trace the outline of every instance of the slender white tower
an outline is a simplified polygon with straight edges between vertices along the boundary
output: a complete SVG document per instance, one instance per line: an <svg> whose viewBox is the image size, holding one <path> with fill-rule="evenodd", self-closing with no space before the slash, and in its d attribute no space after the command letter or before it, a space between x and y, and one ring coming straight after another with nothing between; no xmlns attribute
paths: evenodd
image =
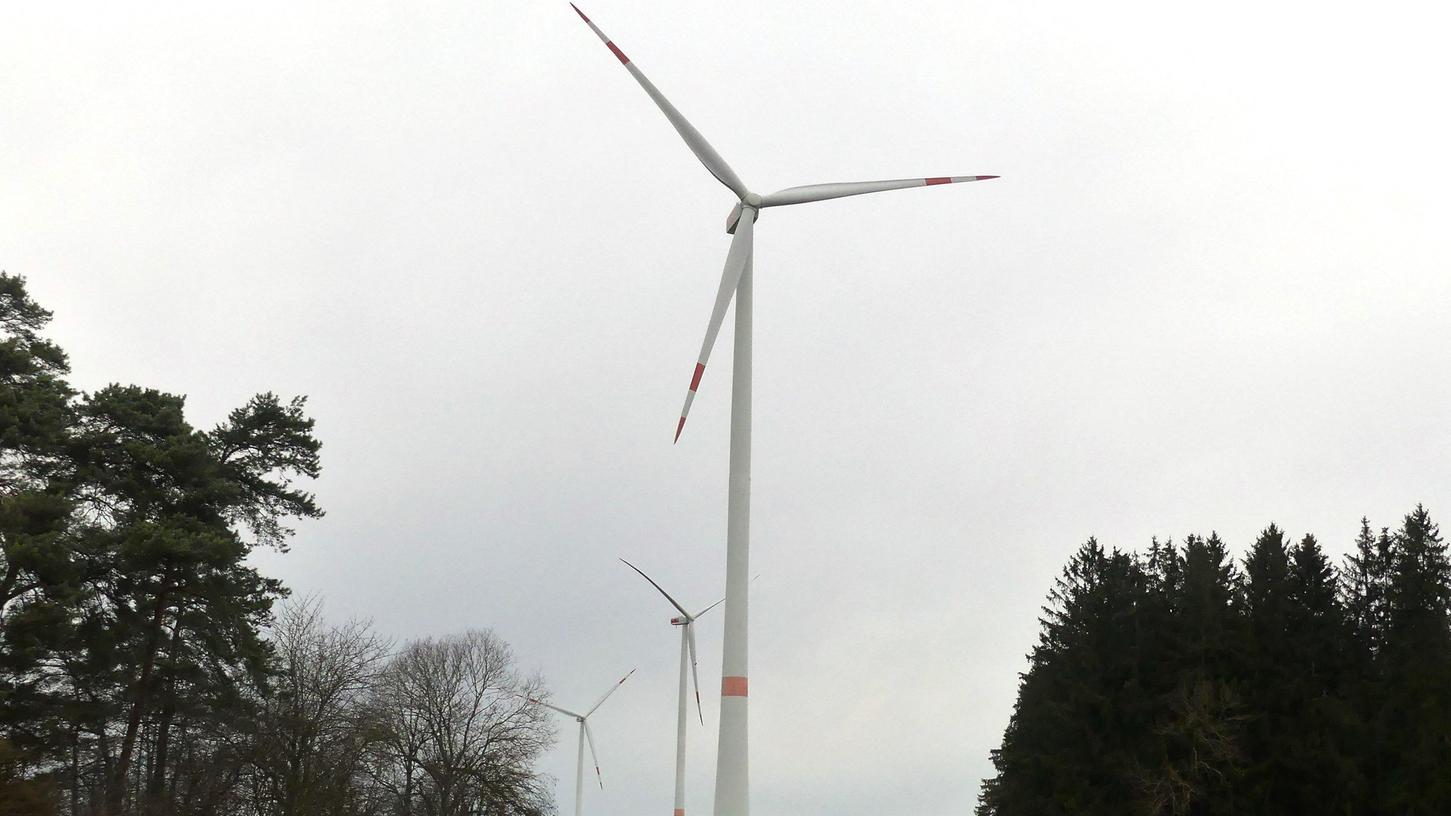
<svg viewBox="0 0 1451 816"><path fill-rule="evenodd" d="M681 636L677 717L677 743L674 798L674 816L685 816L685 774L688 703L687 669L694 680L698 715L704 725L700 698L694 624L699 618L724 601L720 600L693 615L648 575L632 563L622 558L621 561L635 571L655 588L680 614L670 619L670 624L681 628Z"/></svg>
<svg viewBox="0 0 1451 816"><path fill-rule="evenodd" d="M750 480L751 469L752 341L752 263L748 253L736 293L730 448L729 458L725 620L724 627L720 719L714 813L718 816L749 816L749 724L748 701L749 678L748 643ZM750 230L755 211L743 211L737 230Z"/></svg>

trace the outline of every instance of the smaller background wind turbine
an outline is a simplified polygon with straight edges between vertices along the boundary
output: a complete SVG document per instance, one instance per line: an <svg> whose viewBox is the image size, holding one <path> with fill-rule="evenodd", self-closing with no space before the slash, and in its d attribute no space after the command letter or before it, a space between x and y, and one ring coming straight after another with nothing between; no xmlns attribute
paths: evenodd
<svg viewBox="0 0 1451 816"><path fill-rule="evenodd" d="M577 768L575 792L575 815L582 816L582 806L583 753L585 744L588 743L591 756L601 789L603 785L598 758L587 719L634 673L635 669L631 669L627 674L609 688L589 710L582 714L559 707L534 698L528 698L530 702L540 705L575 719L579 725L579 733L577 753Z"/></svg>
<svg viewBox="0 0 1451 816"><path fill-rule="evenodd" d="M694 632L694 622L703 615L724 602L724 598L692 615L656 582L632 563L622 558L620 560L651 584L680 614L670 619L670 624L681 627L681 643L677 726L677 750L674 801L674 816L684 816L684 775L686 740L686 724L688 713L686 670L688 661L693 682L698 715L704 725L699 689L696 647Z"/></svg>

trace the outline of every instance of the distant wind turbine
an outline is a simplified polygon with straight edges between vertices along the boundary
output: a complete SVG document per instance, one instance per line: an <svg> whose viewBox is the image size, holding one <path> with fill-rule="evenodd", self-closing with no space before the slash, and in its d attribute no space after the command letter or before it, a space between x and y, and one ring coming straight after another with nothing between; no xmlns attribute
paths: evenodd
<svg viewBox="0 0 1451 816"><path fill-rule="evenodd" d="M632 670L609 688L587 712L581 714L532 698L528 698L530 702L540 705L575 719L579 725L579 742L577 752L577 768L575 792L575 816L582 816L582 790L584 745L588 743L591 756L601 789L603 789L602 776L597 755L587 720L636 670Z"/></svg>
<svg viewBox="0 0 1451 816"><path fill-rule="evenodd" d="M945 176L876 181L817 184L784 189L764 196L751 191L720 155L622 51L577 6L571 6L651 98L705 168L738 198L726 221L726 232L733 235L712 311L675 432L678 441L731 298L736 300L728 491L727 540L727 571L720 718L714 816L749 816L748 721L748 607L752 352L752 281L753 225L762 208L803 203L876 192L992 179L998 176Z"/></svg>
<svg viewBox="0 0 1451 816"><path fill-rule="evenodd" d="M681 641L677 728L677 743L673 816L684 816L685 811L684 794L684 771L686 755L686 727L688 707L687 696L687 658L694 685L698 715L703 725L703 718L699 691L695 636L693 624L700 617L724 601L724 598L694 614L690 613L655 581L633 564L622 558L620 560L640 575L656 589L681 614L670 619L671 625L681 626Z"/></svg>

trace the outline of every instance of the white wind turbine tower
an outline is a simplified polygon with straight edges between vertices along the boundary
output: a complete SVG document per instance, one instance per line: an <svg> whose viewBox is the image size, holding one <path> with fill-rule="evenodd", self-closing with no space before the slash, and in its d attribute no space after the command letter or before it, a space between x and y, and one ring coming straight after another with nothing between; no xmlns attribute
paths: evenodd
<svg viewBox="0 0 1451 816"><path fill-rule="evenodd" d="M684 794L684 778L687 712L687 661L693 678L698 714L703 726L703 714L700 700L694 631L693 624L700 617L724 601L719 601L692 615L657 583L635 565L622 558L620 560L647 580L681 614L670 619L671 625L681 626L681 641L677 729L677 752L676 759L673 816L684 816L685 811Z"/></svg>
<svg viewBox="0 0 1451 816"><path fill-rule="evenodd" d="M581 714L532 698L528 698L530 702L538 704L575 719L579 725L579 732L577 754L577 768L575 792L575 816L582 816L582 790L584 745L588 743L591 756L601 789L603 789L602 777L594 744L587 720L636 670L632 670L610 687L588 711Z"/></svg>
<svg viewBox="0 0 1451 816"><path fill-rule="evenodd" d="M752 327L752 266L753 226L761 209L883 191L992 179L998 176L946 176L878 181L817 184L784 189L764 196L750 191L737 174L624 53L572 2L572 7L653 100L704 167L739 199L727 217L726 232L733 234L712 312L674 436L678 440L728 306L736 300L728 489L727 570L720 718L714 816L749 816L748 723L748 609Z"/></svg>

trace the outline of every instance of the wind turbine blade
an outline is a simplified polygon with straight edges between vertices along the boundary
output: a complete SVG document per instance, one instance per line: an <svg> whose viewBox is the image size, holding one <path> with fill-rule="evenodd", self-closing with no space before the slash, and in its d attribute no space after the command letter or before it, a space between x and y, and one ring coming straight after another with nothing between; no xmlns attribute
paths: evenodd
<svg viewBox="0 0 1451 816"><path fill-rule="evenodd" d="M730 304L752 252L754 212L742 211L729 249L709 323L688 391L682 409L675 436L677 442L682 431L714 343L721 327L727 308Z"/></svg>
<svg viewBox="0 0 1451 816"><path fill-rule="evenodd" d="M725 598L721 598L692 617L697 618L697 619L712 609L724 602Z"/></svg>
<svg viewBox="0 0 1451 816"><path fill-rule="evenodd" d="M993 175L921 178L875 181L819 184L787 188L762 197L761 207L781 206L891 190L995 179L1000 177Z"/></svg>
<svg viewBox="0 0 1451 816"><path fill-rule="evenodd" d="M618 47L576 6L570 3L576 12L624 66L657 105L677 131L690 149L711 174L743 200L748 192L743 182L719 154Z"/></svg>
<svg viewBox="0 0 1451 816"><path fill-rule="evenodd" d="M702 725L704 726L699 687L696 651L696 646L694 634L694 628L692 623L685 624L687 631L687 641L694 684L695 697L697 704L698 714Z"/></svg>
<svg viewBox="0 0 1451 816"><path fill-rule="evenodd" d="M592 734L587 720L583 722L585 735L590 751L600 788L603 789L602 775L600 771L599 764L594 743L593 744Z"/></svg>
<svg viewBox="0 0 1451 816"><path fill-rule="evenodd" d="M647 580L653 586L683 615L688 619L692 616L672 597L667 593L651 578L636 566L621 557L620 560Z"/></svg>
<svg viewBox="0 0 1451 816"><path fill-rule="evenodd" d="M576 713L533 698L527 698L529 702L534 703L574 718L581 718L582 715Z"/></svg>
<svg viewBox="0 0 1451 816"><path fill-rule="evenodd" d="M593 714L629 677L633 674L636 669L632 669L627 674L613 685L609 689L588 711L583 717L587 717Z"/></svg>

